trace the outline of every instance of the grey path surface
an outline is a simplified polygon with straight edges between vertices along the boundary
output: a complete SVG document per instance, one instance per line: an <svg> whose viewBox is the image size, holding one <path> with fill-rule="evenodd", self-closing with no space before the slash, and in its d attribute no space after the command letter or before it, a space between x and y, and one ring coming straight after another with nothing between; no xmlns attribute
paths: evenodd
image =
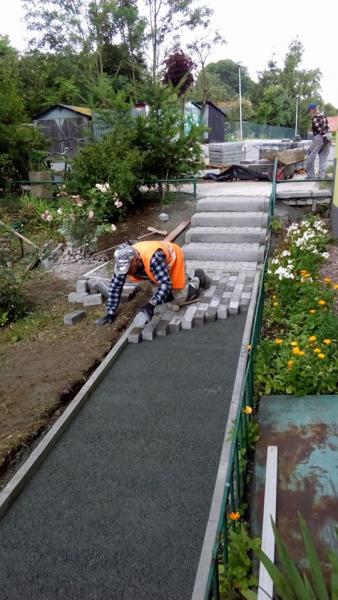
<svg viewBox="0 0 338 600"><path fill-rule="evenodd" d="M129 344L22 494L18 498L0 523L0 600L181 600L190 599L209 512L246 315L240 314L228 319L139 346Z"/></svg>

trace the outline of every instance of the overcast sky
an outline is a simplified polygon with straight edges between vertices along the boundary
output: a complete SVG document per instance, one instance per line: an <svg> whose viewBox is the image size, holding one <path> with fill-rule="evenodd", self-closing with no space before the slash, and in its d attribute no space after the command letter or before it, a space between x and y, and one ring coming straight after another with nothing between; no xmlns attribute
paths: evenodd
<svg viewBox="0 0 338 600"><path fill-rule="evenodd" d="M274 54L279 64L285 55L291 41L298 37L305 49L303 65L306 69L320 68L322 72L322 92L325 102L330 102L338 108L338 95L337 40L337 0L326 0L324 4L301 0L284 0L280 2L271 2L271 0L247 0L226 2L226 0L206 0L202 2L215 10L213 21L227 41L227 45L215 50L210 57L209 62L224 58L228 58L240 62L249 69L250 76L255 80L257 72L265 68L269 59ZM7 7L1 11L0 33L8 35L13 45L20 50L25 49L25 38L27 37L21 0L0 0Z"/></svg>

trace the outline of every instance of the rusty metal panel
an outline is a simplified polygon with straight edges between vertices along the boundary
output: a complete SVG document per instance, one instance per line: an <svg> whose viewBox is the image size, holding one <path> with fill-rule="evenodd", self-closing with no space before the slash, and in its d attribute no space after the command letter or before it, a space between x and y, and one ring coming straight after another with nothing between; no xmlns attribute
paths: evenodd
<svg viewBox="0 0 338 600"><path fill-rule="evenodd" d="M298 524L297 511L301 512L308 524L315 541L316 547L323 564L327 564L327 554L330 549L338 551L338 542L335 530L338 524L338 396L272 396L262 398L259 410L259 420L261 431L261 437L256 450L254 475L250 502L253 530L255 534L261 535L264 489L266 450L268 445L277 445L279 457L278 468L277 510L277 524L288 548L301 565L305 555Z"/></svg>

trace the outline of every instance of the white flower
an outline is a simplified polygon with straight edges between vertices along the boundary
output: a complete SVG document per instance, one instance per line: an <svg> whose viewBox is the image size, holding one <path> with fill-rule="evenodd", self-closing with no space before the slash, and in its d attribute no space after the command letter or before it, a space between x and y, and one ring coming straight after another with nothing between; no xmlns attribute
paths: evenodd
<svg viewBox="0 0 338 600"><path fill-rule="evenodd" d="M284 250L281 254L281 257L286 257L291 256L291 254L288 250Z"/></svg>
<svg viewBox="0 0 338 600"><path fill-rule="evenodd" d="M91 209L88 213L88 219L91 220L94 218L94 211L92 210Z"/></svg>
<svg viewBox="0 0 338 600"><path fill-rule="evenodd" d="M113 224L111 226L111 230L112 232L116 232L117 230L116 226Z"/></svg>
<svg viewBox="0 0 338 600"><path fill-rule="evenodd" d="M326 259L329 258L329 253L327 252L323 252L321 255L322 257Z"/></svg>
<svg viewBox="0 0 338 600"><path fill-rule="evenodd" d="M272 259L271 264L279 264L279 259L275 258L277 259Z"/></svg>
<svg viewBox="0 0 338 600"><path fill-rule="evenodd" d="M107 183L102 184L98 183L95 186L95 188L99 190L100 192L105 193L109 191L110 187L109 183L105 182Z"/></svg>
<svg viewBox="0 0 338 600"><path fill-rule="evenodd" d="M57 212L58 215L62 215L63 213L63 211L61 207L59 207L56 212Z"/></svg>
<svg viewBox="0 0 338 600"><path fill-rule="evenodd" d="M120 200L116 200L114 204L115 204L116 208L120 208L124 205L123 204Z"/></svg>
<svg viewBox="0 0 338 600"><path fill-rule="evenodd" d="M53 216L50 214L49 213L46 217L46 221L49 222L51 222L53 220Z"/></svg>

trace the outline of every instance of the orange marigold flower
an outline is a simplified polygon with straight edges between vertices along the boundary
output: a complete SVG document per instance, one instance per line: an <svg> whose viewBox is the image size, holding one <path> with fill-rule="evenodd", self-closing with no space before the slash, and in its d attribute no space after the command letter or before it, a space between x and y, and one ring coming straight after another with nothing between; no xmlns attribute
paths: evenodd
<svg viewBox="0 0 338 600"><path fill-rule="evenodd" d="M308 338L310 342L313 342L317 340L317 337L313 335Z"/></svg>
<svg viewBox="0 0 338 600"><path fill-rule="evenodd" d="M330 345L332 342L332 340L328 338L327 338L323 340L323 343L327 345Z"/></svg>
<svg viewBox="0 0 338 600"><path fill-rule="evenodd" d="M301 350L300 350L298 354L300 356L301 356L305 355L305 351Z"/></svg>
<svg viewBox="0 0 338 600"><path fill-rule="evenodd" d="M231 512L229 516L230 520L235 521L236 521L240 519L240 514L237 510L236 512Z"/></svg>
<svg viewBox="0 0 338 600"><path fill-rule="evenodd" d="M293 360L289 360L288 363L287 362L289 368L293 368L292 367L294 363L294 361Z"/></svg>
<svg viewBox="0 0 338 600"><path fill-rule="evenodd" d="M309 312L311 314L315 314L316 313L316 309L310 309Z"/></svg>
<svg viewBox="0 0 338 600"><path fill-rule="evenodd" d="M329 277L325 277L323 281L326 283L330 283L331 282L331 278Z"/></svg>
<svg viewBox="0 0 338 600"><path fill-rule="evenodd" d="M301 351L299 347L297 346L295 347L294 347L292 351L294 353L292 354L299 355Z"/></svg>
<svg viewBox="0 0 338 600"><path fill-rule="evenodd" d="M338 284L334 284L333 288L334 286L334 289L338 289Z"/></svg>
<svg viewBox="0 0 338 600"><path fill-rule="evenodd" d="M253 408L251 406L247 405L243 410L244 413L249 415L250 414L254 413L253 412Z"/></svg>
<svg viewBox="0 0 338 600"><path fill-rule="evenodd" d="M275 344L279 345L283 344L283 339L279 338L276 338L275 340Z"/></svg>
<svg viewBox="0 0 338 600"><path fill-rule="evenodd" d="M273 302L273 306L278 306L278 302Z"/></svg>
<svg viewBox="0 0 338 600"><path fill-rule="evenodd" d="M321 351L321 349L317 347L314 349L315 354L316 353L320 353Z"/></svg>
<svg viewBox="0 0 338 600"><path fill-rule="evenodd" d="M326 305L326 301L322 299L321 298L318 302L318 304L322 306Z"/></svg>
<svg viewBox="0 0 338 600"><path fill-rule="evenodd" d="M295 347L298 346L298 342L294 341L292 341L291 344L291 346Z"/></svg>

